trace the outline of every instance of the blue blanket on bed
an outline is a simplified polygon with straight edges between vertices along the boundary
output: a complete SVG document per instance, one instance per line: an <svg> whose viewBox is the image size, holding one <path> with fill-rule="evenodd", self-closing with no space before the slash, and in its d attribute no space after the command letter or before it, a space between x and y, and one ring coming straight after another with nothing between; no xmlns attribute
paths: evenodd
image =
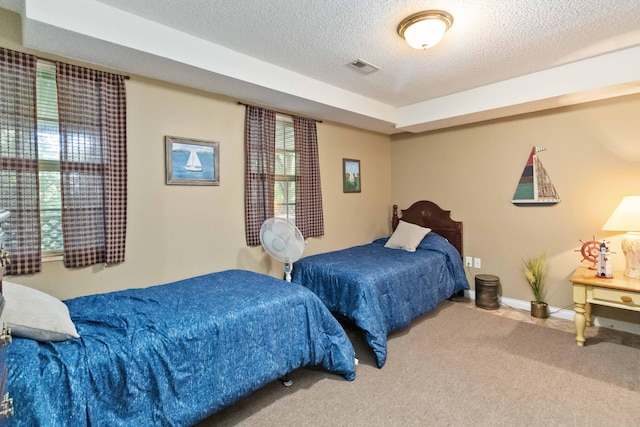
<svg viewBox="0 0 640 427"><path fill-rule="evenodd" d="M433 231L425 236L415 252L385 248L386 238L378 239L369 244L307 257L293 264L292 281L311 289L332 311L348 318L364 331L365 339L376 354L378 367L383 367L387 356L387 336L390 332L408 326L413 319L433 309L441 302L452 296L455 292L469 288L460 254L447 240Z"/></svg>
<svg viewBox="0 0 640 427"><path fill-rule="evenodd" d="M354 350L343 329L318 298L306 288L267 276L246 271L234 270L201 276L165 285L75 298L65 302L81 338L55 343L16 338L8 348L8 387L14 400L15 415L9 422L17 426L189 426L299 367L317 364L350 380L355 379Z"/></svg>

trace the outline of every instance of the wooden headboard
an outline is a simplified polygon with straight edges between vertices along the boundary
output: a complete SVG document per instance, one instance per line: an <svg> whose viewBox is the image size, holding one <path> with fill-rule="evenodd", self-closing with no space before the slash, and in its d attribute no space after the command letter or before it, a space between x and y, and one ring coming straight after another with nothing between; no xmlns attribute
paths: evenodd
<svg viewBox="0 0 640 427"><path fill-rule="evenodd" d="M443 210L436 204L430 201L419 201L414 203L407 209L401 210L403 216L398 218L398 206L394 204L392 221L393 229L395 230L400 219L404 221L428 228L445 238L463 255L463 226L462 222L451 220L450 211Z"/></svg>

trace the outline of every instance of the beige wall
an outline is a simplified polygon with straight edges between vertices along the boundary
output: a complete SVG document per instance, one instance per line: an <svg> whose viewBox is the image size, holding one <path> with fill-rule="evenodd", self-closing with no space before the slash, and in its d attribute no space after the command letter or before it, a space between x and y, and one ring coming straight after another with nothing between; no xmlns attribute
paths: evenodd
<svg viewBox="0 0 640 427"><path fill-rule="evenodd" d="M234 268L247 269L282 277L283 264L275 263L259 248L248 248L245 243L244 226L244 108L234 100L211 94L136 76L127 81L128 135L128 210L126 262L105 268L101 265L79 269L65 269L60 261L44 263L40 274L14 277L10 280L37 288L63 299L81 295L133 287L144 287L215 271ZM305 255L368 242L389 232L390 209L390 140L388 136L326 122L317 124L325 221L325 237L309 239ZM220 141L220 186L165 186L165 162L164 139L165 135ZM0 9L0 46L25 51L19 44L19 16ZM352 158L361 160L362 193L342 193L342 158Z"/></svg>
<svg viewBox="0 0 640 427"><path fill-rule="evenodd" d="M473 276L479 273L494 274L500 277L504 296L527 301L532 297L521 273L522 259L545 251L550 259L549 294L547 299L551 305L562 308L572 305L571 287L568 279L582 258L576 250L582 246L580 240L605 239L612 241L614 268L625 268L619 234L601 231L602 226L623 196L640 193L640 119L640 95L630 96L445 130L415 135L405 134L392 137L392 202L404 207L419 199L432 200L452 213L453 218L464 223L464 255L482 258L482 269L466 269L473 287ZM534 144L548 149L539 155L561 199L561 203L548 207L517 207L510 202L530 151Z"/></svg>
<svg viewBox="0 0 640 427"><path fill-rule="evenodd" d="M260 248L246 247L244 229L244 107L233 101L202 92L133 76L127 83L128 125L128 209L126 260L122 265L68 270L59 262L44 263L42 273L14 280L44 290L61 298L130 287L143 287L230 268L239 268L268 273L277 276L282 273L282 265L271 261ZM306 255L366 242L387 233L390 213L390 142L387 136L339 126L329 123L318 123L318 133L325 221L325 237L309 239ZM164 135L171 135L220 142L220 186L178 186L165 184L165 162ZM360 159L363 178L361 194L343 194L341 181L343 156Z"/></svg>
<svg viewBox="0 0 640 427"><path fill-rule="evenodd" d="M531 296L519 270L523 258L546 251L551 261L549 303L557 307L571 306L571 290L568 279L580 259L580 239L607 238L615 251L614 267L623 268L624 262L619 245L620 235L599 230L622 196L640 193L640 125L636 115L640 108L640 96L636 95L430 133L387 136L326 122L318 124L325 223L325 237L309 239L306 255L368 242L389 232L390 206L395 203L404 208L419 199L428 199L451 211L453 218L465 222L464 254L482 258L482 269L466 269L472 286L474 274L484 273L500 275L504 296L527 301ZM127 83L128 109L129 200L126 262L121 265L68 270L58 262L44 263L42 273L12 279L63 298L136 286L142 287L229 268L243 268L280 276L283 265L273 264L260 248L247 248L244 239L243 210L243 142L244 108L228 98L134 76ZM220 141L222 182L219 187L168 186L164 184L164 135ZM535 144L549 149L539 155L563 201L553 207L515 207L510 201L530 150ZM20 16L0 8L0 46L20 50ZM356 195L342 193L342 158L361 159L362 192Z"/></svg>

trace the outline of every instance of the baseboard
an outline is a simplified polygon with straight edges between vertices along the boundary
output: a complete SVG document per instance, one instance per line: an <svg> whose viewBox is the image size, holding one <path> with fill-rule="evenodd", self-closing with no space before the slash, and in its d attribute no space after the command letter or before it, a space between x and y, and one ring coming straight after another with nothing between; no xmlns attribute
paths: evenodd
<svg viewBox="0 0 640 427"><path fill-rule="evenodd" d="M607 328L640 335L640 325L633 323L606 318L598 316L592 316L592 322L594 326ZM508 307L521 310L530 311L530 301L517 300L512 298L500 297L500 304ZM565 309L549 306L549 311L550 317L554 317L563 319L573 321L575 312L572 310ZM475 300L475 290L464 291L468 297Z"/></svg>

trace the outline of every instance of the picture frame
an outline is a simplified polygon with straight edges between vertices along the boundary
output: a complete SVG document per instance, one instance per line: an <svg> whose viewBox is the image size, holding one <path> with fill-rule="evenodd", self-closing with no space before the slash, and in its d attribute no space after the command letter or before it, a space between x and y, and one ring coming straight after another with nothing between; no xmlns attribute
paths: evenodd
<svg viewBox="0 0 640 427"><path fill-rule="evenodd" d="M343 158L343 193L361 193L361 183L360 162L359 160Z"/></svg>
<svg viewBox="0 0 640 427"><path fill-rule="evenodd" d="M201 185L218 186L220 182L220 177L219 160L220 156L219 149L219 142L170 136L165 136L166 180L166 185Z"/></svg>

